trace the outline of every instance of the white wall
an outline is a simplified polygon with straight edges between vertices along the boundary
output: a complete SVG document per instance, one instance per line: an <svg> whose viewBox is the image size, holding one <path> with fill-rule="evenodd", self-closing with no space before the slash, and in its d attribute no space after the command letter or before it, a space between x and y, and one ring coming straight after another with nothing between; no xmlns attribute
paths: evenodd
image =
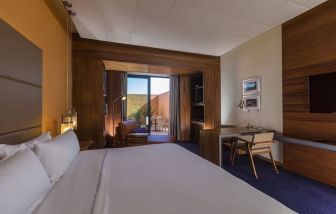
<svg viewBox="0 0 336 214"><path fill-rule="evenodd" d="M243 126L249 123L255 126L259 126L272 129L282 133L283 129L282 92L282 46L281 25L265 33L229 52L221 56L221 123ZM244 112L243 110L237 108L238 103L242 98L242 80L256 76L261 76L261 111ZM275 159L282 162L282 145L276 144L272 146Z"/></svg>

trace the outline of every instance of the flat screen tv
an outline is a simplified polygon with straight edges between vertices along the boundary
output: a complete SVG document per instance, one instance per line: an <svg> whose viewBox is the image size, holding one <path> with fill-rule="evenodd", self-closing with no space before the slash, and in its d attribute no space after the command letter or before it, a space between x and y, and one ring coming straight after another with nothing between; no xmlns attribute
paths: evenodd
<svg viewBox="0 0 336 214"><path fill-rule="evenodd" d="M336 113L336 72L331 73L318 75L309 76L309 98L310 112L313 113Z"/></svg>

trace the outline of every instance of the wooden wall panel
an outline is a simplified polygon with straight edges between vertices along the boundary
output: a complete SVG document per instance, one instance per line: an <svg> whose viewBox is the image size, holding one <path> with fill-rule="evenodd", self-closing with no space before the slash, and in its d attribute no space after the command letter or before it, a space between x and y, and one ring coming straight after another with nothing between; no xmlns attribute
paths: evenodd
<svg viewBox="0 0 336 214"><path fill-rule="evenodd" d="M150 72L154 74L155 66L160 66L160 72L168 72L165 74L186 74L201 71L205 72L205 97L206 95L205 105L207 105L205 116L205 123L207 128L215 128L220 122L220 58L216 56L212 56L174 51L152 48L122 44L85 39L81 39L78 35L73 37L73 57L96 61L115 61L144 64L151 66L152 70ZM184 108L185 113L182 120L188 119L188 109ZM185 136L187 136L188 124L190 127L190 120L184 128L186 129ZM74 77L72 82L83 81L77 79ZM149 72L145 68L144 73ZM89 108L95 109L95 105ZM171 69L161 69L166 67ZM96 67L93 71L91 72L96 72ZM182 124L186 124L185 120Z"/></svg>
<svg viewBox="0 0 336 214"><path fill-rule="evenodd" d="M323 142L336 145L336 114L326 114L310 113L309 104L309 76L314 75L332 72L336 72L336 1L330 0L315 8L295 18L284 24L282 33L283 41L283 127L284 135L306 140ZM336 172L336 153L331 151L324 150L311 147L293 144L284 144L284 150L283 152L285 168L309 177L332 185L336 185L336 179L334 175Z"/></svg>
<svg viewBox="0 0 336 214"><path fill-rule="evenodd" d="M73 48L73 55L78 56L99 59L115 61L136 63L152 65L159 65L175 67L183 67L188 68L196 71L206 69L210 67L213 68L218 68L220 61L219 57L175 51L131 45L116 43L99 41L87 39L82 39L77 36L79 35L74 35Z"/></svg>
<svg viewBox="0 0 336 214"><path fill-rule="evenodd" d="M190 76L181 76L180 79L180 127L181 131L180 138L181 141L189 141L190 139L190 125L191 111L191 107L190 80Z"/></svg>
<svg viewBox="0 0 336 214"><path fill-rule="evenodd" d="M219 124L220 126L220 120L221 120L220 116L221 96L220 92L221 88L220 77L220 72L215 72L218 68L219 71L221 69L218 67L216 70L208 70L203 71L204 79L204 101L205 107L204 112L205 116L204 121L204 129L212 129L218 127Z"/></svg>
<svg viewBox="0 0 336 214"><path fill-rule="evenodd" d="M122 120L122 100L120 99L114 103L114 119L112 114L113 108L113 100L114 100L120 96L122 92L123 82L123 76L124 78L123 72L111 71L107 71L107 94L108 112L108 116L107 121L108 125L107 130L110 136L113 136L113 133L117 133L115 132L117 131L113 132L113 119L115 129Z"/></svg>
<svg viewBox="0 0 336 214"><path fill-rule="evenodd" d="M104 121L103 108L104 99L103 98L103 76L104 66L101 60L90 59L75 57L73 59L73 107L77 110L78 114L78 132L77 132L79 140L94 140L94 148L103 148L105 144L103 136Z"/></svg>
<svg viewBox="0 0 336 214"><path fill-rule="evenodd" d="M283 51L284 58L283 59L285 71L297 68L326 63L335 61L336 55L335 48L336 50L336 40L335 42L336 34L336 12L335 14L336 1L330 0L321 5L295 18L284 24L283 33L283 46L285 47Z"/></svg>
<svg viewBox="0 0 336 214"><path fill-rule="evenodd" d="M336 179L334 175L336 174L336 152L301 145L293 144L283 144L284 154L284 164L285 168L314 179L319 180L331 185L336 186Z"/></svg>
<svg viewBox="0 0 336 214"><path fill-rule="evenodd" d="M284 122L284 134L290 136L314 141L315 140L327 141L336 144L336 116L333 114L311 114L309 108L309 88L308 84L310 75L314 75L332 72L336 72L336 1L327 1L327 2L289 21L283 25L283 100ZM320 95L324 97L329 95Z"/></svg>
<svg viewBox="0 0 336 214"><path fill-rule="evenodd" d="M215 130L201 130L200 137L200 148L201 156L207 160L217 165L219 165L219 153L218 132Z"/></svg>

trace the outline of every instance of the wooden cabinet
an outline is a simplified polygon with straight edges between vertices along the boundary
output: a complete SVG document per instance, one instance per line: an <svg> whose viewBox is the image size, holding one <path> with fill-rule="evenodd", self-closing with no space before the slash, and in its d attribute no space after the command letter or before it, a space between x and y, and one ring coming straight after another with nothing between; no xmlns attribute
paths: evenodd
<svg viewBox="0 0 336 214"><path fill-rule="evenodd" d="M191 132L190 130L191 139L194 143L195 142L199 143L200 139L200 132L204 127L204 123L197 122L191 121Z"/></svg>

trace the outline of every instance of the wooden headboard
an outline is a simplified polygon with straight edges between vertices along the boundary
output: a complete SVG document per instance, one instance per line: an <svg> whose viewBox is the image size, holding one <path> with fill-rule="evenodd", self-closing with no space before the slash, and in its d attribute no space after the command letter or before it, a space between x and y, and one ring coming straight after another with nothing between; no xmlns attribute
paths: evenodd
<svg viewBox="0 0 336 214"><path fill-rule="evenodd" d="M42 127L42 50L36 46L20 34L0 18L0 105L0 144L18 144L35 137L41 133Z"/></svg>

